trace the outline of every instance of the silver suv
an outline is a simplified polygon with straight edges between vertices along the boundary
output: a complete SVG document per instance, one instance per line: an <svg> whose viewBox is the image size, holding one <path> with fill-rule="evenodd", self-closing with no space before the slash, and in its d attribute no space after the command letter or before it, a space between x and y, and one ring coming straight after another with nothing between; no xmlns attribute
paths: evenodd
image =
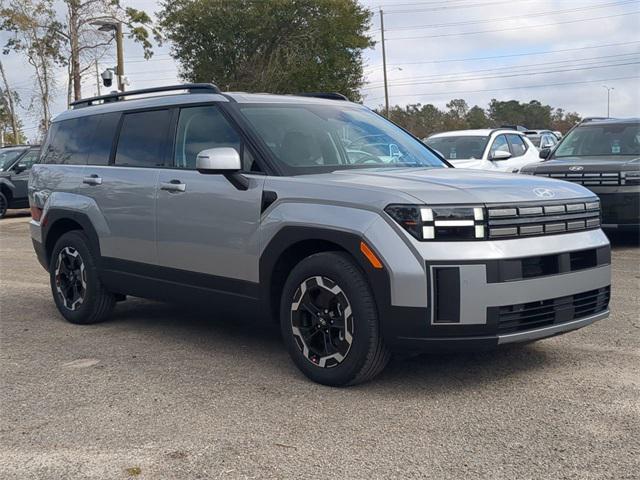
<svg viewBox="0 0 640 480"><path fill-rule="evenodd" d="M334 93L302 96L226 93L209 84L189 84L83 99L53 121L39 164L33 168L28 189L32 208L31 235L39 260L49 272L53 297L61 314L71 323L88 324L102 321L126 295L203 304L216 311L248 307L279 321L284 341L294 362L310 379L330 386L364 382L383 370L391 352L467 348L486 348L513 342L527 342L583 327L608 315L610 279L610 246L600 227L598 198L580 185L550 179L453 168L420 141L363 106Z"/></svg>

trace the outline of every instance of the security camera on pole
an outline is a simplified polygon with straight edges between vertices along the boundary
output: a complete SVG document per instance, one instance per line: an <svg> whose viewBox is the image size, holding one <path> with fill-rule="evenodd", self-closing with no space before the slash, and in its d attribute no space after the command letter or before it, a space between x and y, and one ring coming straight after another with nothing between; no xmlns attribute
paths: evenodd
<svg viewBox="0 0 640 480"><path fill-rule="evenodd" d="M117 65L115 68L115 73L117 77L117 86L118 90L124 92L127 82L124 76L124 65L123 42L123 34L122 23L118 21L109 19L110 20L97 20L91 24L99 27L98 30L104 32L108 32L112 31L115 32L115 36L117 53ZM104 77L105 71L102 75L104 85L108 86Z"/></svg>

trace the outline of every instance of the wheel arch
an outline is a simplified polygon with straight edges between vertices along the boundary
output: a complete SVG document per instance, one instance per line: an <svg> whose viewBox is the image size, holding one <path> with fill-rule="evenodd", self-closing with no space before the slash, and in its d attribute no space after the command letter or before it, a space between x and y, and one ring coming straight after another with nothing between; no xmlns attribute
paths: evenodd
<svg viewBox="0 0 640 480"><path fill-rule="evenodd" d="M87 215L71 210L59 208L55 208L48 211L46 217L46 223L43 228L43 242L45 251L47 266L50 262L53 249L58 239L67 232L75 230L80 230L86 235L89 241L88 247L98 265L100 261L100 249L98 236L94 227Z"/></svg>
<svg viewBox="0 0 640 480"><path fill-rule="evenodd" d="M260 283L263 293L262 299L264 307L270 314L272 319L278 321L280 302L284 284L291 270L302 260L312 254L331 251L340 251L348 254L364 273L373 291L380 317L384 317L383 313L390 304L390 298L389 277L386 268L377 269L372 266L360 251L360 244L364 241L363 237L355 233L341 230L313 227L295 227L289 226L282 229L274 236L262 252L259 263Z"/></svg>
<svg viewBox="0 0 640 480"><path fill-rule="evenodd" d="M13 192L15 187L14 184L5 178L1 178L0 181L0 192L2 192L5 196L7 200L7 201L9 205L13 197Z"/></svg>

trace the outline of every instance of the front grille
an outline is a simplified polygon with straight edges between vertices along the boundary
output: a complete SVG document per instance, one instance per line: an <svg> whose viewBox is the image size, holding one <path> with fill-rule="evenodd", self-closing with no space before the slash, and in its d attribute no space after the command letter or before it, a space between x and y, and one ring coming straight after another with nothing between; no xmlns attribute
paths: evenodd
<svg viewBox="0 0 640 480"><path fill-rule="evenodd" d="M610 286L568 296L521 304L497 307L488 307L488 318L497 318L498 334L505 334L535 329L563 323L587 317L605 311L608 307L610 296Z"/></svg>
<svg viewBox="0 0 640 480"><path fill-rule="evenodd" d="M610 173L597 172L579 173L549 173L551 172L541 173L535 172L534 175L547 177L567 181L585 186L615 186L623 184L623 180L619 173L614 172Z"/></svg>
<svg viewBox="0 0 640 480"><path fill-rule="evenodd" d="M489 232L488 236L492 239L547 235L600 228L600 205L598 199L591 199L582 201L569 201L565 203L551 202L535 204L507 205L491 206L487 208Z"/></svg>

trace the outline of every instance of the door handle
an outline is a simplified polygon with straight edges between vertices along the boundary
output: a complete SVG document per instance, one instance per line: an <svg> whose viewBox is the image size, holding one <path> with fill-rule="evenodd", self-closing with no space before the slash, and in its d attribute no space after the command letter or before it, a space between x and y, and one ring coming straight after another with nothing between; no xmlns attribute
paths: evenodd
<svg viewBox="0 0 640 480"><path fill-rule="evenodd" d="M171 192L185 192L186 188L186 184L185 184L179 180L175 179L168 182L161 182L161 190L163 190Z"/></svg>
<svg viewBox="0 0 640 480"><path fill-rule="evenodd" d="M93 185L101 185L102 183L102 178L95 174L91 175L83 178L83 182L84 184Z"/></svg>

